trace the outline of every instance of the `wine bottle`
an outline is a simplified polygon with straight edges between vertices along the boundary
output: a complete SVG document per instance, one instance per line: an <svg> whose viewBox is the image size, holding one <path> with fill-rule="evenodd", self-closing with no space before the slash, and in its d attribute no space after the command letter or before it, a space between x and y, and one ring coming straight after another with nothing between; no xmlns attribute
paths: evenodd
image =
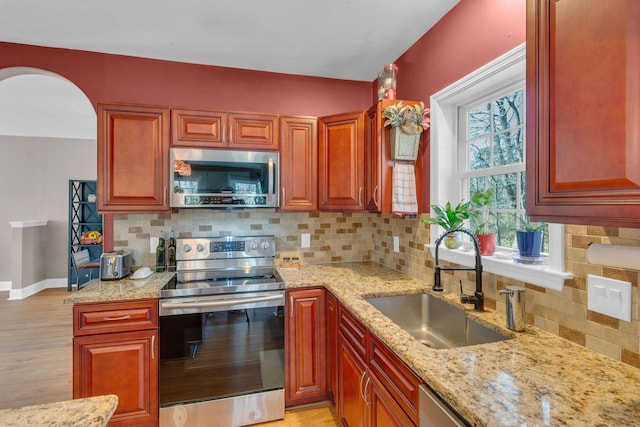
<svg viewBox="0 0 640 427"><path fill-rule="evenodd" d="M163 272L166 270L165 261L165 243L164 234L161 230L156 251L156 272Z"/></svg>
<svg viewBox="0 0 640 427"><path fill-rule="evenodd" d="M168 247L167 250L167 267L168 265L167 271L176 271L176 241L174 236L173 229L170 234Z"/></svg>

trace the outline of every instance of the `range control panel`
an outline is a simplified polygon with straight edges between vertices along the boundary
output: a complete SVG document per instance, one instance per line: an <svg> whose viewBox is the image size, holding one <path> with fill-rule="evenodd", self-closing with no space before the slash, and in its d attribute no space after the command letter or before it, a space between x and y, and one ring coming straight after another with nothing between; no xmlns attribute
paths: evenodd
<svg viewBox="0 0 640 427"><path fill-rule="evenodd" d="M176 258L178 261L240 258L271 257L275 257L275 240L274 236L266 235L268 236L235 236L215 237L193 238L180 238L176 240Z"/></svg>

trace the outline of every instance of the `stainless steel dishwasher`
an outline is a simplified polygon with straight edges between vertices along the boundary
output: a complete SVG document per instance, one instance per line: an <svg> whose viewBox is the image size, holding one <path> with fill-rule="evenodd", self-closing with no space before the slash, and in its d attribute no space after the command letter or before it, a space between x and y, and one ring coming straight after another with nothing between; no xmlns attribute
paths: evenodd
<svg viewBox="0 0 640 427"><path fill-rule="evenodd" d="M466 427L470 425L462 419L453 411L434 393L423 384L419 388L419 417L420 427Z"/></svg>

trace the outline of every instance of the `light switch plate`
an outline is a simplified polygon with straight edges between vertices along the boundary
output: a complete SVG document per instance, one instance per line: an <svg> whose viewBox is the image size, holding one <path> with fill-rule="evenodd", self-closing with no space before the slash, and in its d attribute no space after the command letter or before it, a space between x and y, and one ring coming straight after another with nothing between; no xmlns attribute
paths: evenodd
<svg viewBox="0 0 640 427"><path fill-rule="evenodd" d="M301 236L301 248L310 248L310 234L308 233L302 233Z"/></svg>
<svg viewBox="0 0 640 427"><path fill-rule="evenodd" d="M394 252L399 252L399 236L393 236L393 248Z"/></svg>
<svg viewBox="0 0 640 427"><path fill-rule="evenodd" d="M607 315L613 317L629 322L631 321L631 310L632 306L631 295L632 287L630 282L628 282L592 275L588 275L587 279L588 291L588 309L592 311Z"/></svg>

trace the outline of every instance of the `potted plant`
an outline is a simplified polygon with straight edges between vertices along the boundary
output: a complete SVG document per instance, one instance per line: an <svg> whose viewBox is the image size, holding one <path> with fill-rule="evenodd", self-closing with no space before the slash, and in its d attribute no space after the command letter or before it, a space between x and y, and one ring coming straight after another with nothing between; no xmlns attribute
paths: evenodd
<svg viewBox="0 0 640 427"><path fill-rule="evenodd" d="M427 130L430 126L429 109L425 109L423 103L412 105L404 105L402 101L398 102L383 109L383 114L386 119L384 126L391 126L390 139L390 155L393 160L408 160L415 161L417 158L420 136L423 130Z"/></svg>
<svg viewBox="0 0 640 427"><path fill-rule="evenodd" d="M494 195L492 188L488 188L484 191L477 190L471 197L472 217L475 226L474 231L480 247L481 255L490 256L494 254L496 245L497 235L490 230L491 226L489 209L488 207Z"/></svg>
<svg viewBox="0 0 640 427"><path fill-rule="evenodd" d="M520 258L540 258L542 248L544 229L547 223L531 222L527 215L517 218L518 222L516 233L517 242Z"/></svg>
<svg viewBox="0 0 640 427"><path fill-rule="evenodd" d="M435 214L435 216L422 220L423 223L428 224L435 224L440 226L446 231L458 229L462 227L465 220L469 219L472 210L470 206L471 202L459 203L454 207L452 207L451 203L447 202L445 206L437 205L432 205L431 207ZM457 249L461 244L461 238L459 233L453 233L445 237L444 242L445 246L450 249Z"/></svg>

